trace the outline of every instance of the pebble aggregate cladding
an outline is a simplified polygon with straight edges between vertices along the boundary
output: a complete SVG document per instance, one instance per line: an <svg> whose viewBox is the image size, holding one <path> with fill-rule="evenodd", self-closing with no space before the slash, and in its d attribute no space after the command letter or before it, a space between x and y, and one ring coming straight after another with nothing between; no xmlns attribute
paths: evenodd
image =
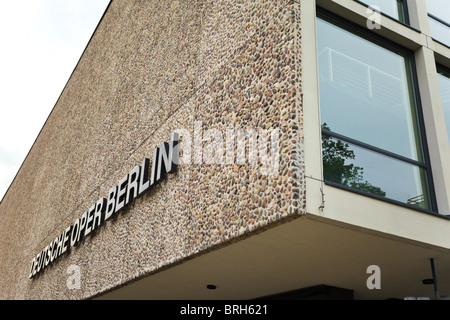
<svg viewBox="0 0 450 320"><path fill-rule="evenodd" d="M0 299L86 299L188 258L214 249L301 215L305 212L301 85L300 6L298 2L286 0L170 1L135 1L113 0L35 143L0 206L1 223L0 228ZM129 206L116 217L52 264L34 279L28 279L31 260L100 198L145 157L151 158L154 148L168 139L173 131L183 131L180 144L182 162L174 173ZM224 145L226 132L231 129L264 130L277 133L278 154L276 171L264 172L260 161L251 162L247 153L243 163L230 156L226 162L217 149L217 141L208 138L207 132L215 132ZM79 265L83 281L79 290L69 290L66 283L69 265ZM205 161L205 154L217 156L214 161Z"/></svg>

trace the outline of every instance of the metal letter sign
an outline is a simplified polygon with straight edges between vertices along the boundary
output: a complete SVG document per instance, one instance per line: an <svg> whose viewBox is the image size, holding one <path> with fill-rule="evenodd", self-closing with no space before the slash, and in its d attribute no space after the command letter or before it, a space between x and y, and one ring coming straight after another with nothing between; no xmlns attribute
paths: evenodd
<svg viewBox="0 0 450 320"><path fill-rule="evenodd" d="M154 150L152 164L150 169L150 160L145 157L141 165L137 165L127 174L123 178L119 180L117 185L111 188L106 198L101 198L96 202L74 222L74 224L68 227L37 255L32 261L29 278L33 278L48 266L57 260L63 254L70 251L70 248L76 246L82 239L101 227L106 221L114 217L122 210L147 191L153 187L165 177L167 173L175 173L179 159L179 150L178 146L179 138L179 133L172 133L169 143L164 142ZM149 170L151 175L149 180Z"/></svg>

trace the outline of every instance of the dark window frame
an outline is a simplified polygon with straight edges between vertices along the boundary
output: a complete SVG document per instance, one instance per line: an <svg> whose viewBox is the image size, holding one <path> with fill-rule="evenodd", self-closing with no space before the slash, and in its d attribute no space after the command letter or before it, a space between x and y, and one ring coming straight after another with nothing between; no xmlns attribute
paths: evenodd
<svg viewBox="0 0 450 320"><path fill-rule="evenodd" d="M450 68L438 63L436 65L437 73L441 74L439 73L443 72L441 73L446 73L450 79Z"/></svg>
<svg viewBox="0 0 450 320"><path fill-rule="evenodd" d="M425 209L396 200L380 196L329 181L324 180L324 184L334 187L380 200L418 211L444 218L450 219L450 217L440 214L438 209L430 158L423 115L423 109L420 94L414 52L371 31L338 15L318 6L316 18L322 19L373 43L407 58L409 65L411 81L412 101L415 107L415 115L419 131L419 142L423 157L423 163L404 157L362 142L325 129L321 129L322 134L351 143L369 150L374 151L417 166L424 169L427 175L426 187L429 194L431 209Z"/></svg>
<svg viewBox="0 0 450 320"><path fill-rule="evenodd" d="M428 13L428 16L433 19L450 28L450 23L445 21L434 15L430 13Z"/></svg>

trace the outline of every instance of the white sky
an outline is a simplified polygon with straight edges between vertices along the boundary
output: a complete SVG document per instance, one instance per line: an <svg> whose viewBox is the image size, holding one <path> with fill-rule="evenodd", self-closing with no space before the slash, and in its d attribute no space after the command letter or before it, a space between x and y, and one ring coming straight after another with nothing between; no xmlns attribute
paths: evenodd
<svg viewBox="0 0 450 320"><path fill-rule="evenodd" d="M2 199L60 95L108 4L110 0L2 0L1 4L0 17L0 199Z"/></svg>

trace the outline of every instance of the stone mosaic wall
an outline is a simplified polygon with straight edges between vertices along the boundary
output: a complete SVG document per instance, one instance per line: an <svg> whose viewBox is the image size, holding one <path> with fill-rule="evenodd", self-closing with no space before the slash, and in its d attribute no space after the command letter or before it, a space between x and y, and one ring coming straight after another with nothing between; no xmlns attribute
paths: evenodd
<svg viewBox="0 0 450 320"><path fill-rule="evenodd" d="M81 299L88 298L196 254L202 253L303 214L305 209L301 89L299 3L287 0L171 1L113 0L60 98L0 207L0 299ZM106 197L108 190L145 157L151 157L154 147L168 140L173 130L182 133L183 162L177 171L99 230L31 281L28 276L32 258L101 197ZM278 148L277 165L272 173L265 170L261 158L253 158L248 152L243 159L236 147L226 149L228 133L243 132L260 132L259 137L270 147L270 138L262 133L274 134ZM69 265L80 266L83 278L81 290L69 290L65 281ZM217 145L226 147L221 158Z"/></svg>

